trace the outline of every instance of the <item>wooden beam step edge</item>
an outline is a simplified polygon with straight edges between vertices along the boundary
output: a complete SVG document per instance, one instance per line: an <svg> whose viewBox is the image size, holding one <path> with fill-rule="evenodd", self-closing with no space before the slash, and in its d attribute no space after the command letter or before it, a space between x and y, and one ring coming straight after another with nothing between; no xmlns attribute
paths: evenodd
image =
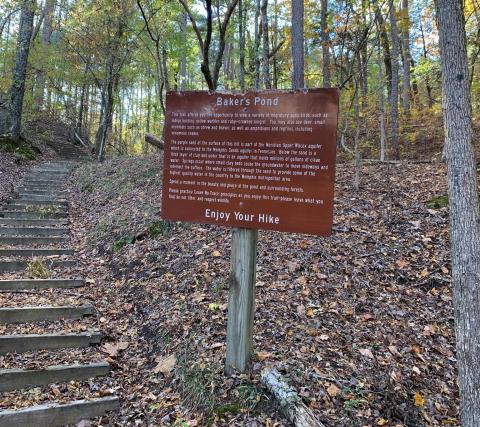
<svg viewBox="0 0 480 427"><path fill-rule="evenodd" d="M110 370L110 365L106 362L97 362L99 363L66 365L60 365L50 366L44 369L35 369L31 370L25 369L0 369L0 392L4 392L23 389L29 387L34 387L56 383L60 383L75 380L80 381L95 377L104 376L108 374Z"/></svg>
<svg viewBox="0 0 480 427"><path fill-rule="evenodd" d="M85 282L81 279L19 279L17 280L0 280L0 291L6 291L31 290L37 289L64 288L76 288L84 286Z"/></svg>
<svg viewBox="0 0 480 427"><path fill-rule="evenodd" d="M103 415L107 412L115 410L119 407L119 397L111 396L92 400L79 400L64 404L45 404L17 410L10 410L0 411L0 427L25 427L29 426L42 427L49 427L62 426L70 424L75 424L83 420L95 418Z"/></svg>
<svg viewBox="0 0 480 427"><path fill-rule="evenodd" d="M94 314L94 307L90 304L87 304L79 306L56 306L34 307L12 307L0 308L0 324L21 323L41 321L49 321L65 319L73 319L71 320L81 319L86 316L90 316Z"/></svg>
<svg viewBox="0 0 480 427"><path fill-rule="evenodd" d="M88 347L90 345L100 343L102 336L98 331L89 331L91 332L64 334L30 334L4 335L0 336L0 354L14 353L18 353L30 351L55 349Z"/></svg>

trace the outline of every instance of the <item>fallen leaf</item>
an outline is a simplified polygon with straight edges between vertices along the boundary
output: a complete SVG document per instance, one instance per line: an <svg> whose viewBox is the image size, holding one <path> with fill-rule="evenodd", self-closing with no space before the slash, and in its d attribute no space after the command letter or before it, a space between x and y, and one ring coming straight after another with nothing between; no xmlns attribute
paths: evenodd
<svg viewBox="0 0 480 427"><path fill-rule="evenodd" d="M176 363L176 357L175 355L171 355L167 357L160 360L153 370L155 374L161 373L165 376L168 376L173 369Z"/></svg>
<svg viewBox="0 0 480 427"><path fill-rule="evenodd" d="M373 359L374 357L374 356L370 349L366 348L362 349L359 349L360 354L361 354L366 357Z"/></svg>
<svg viewBox="0 0 480 427"><path fill-rule="evenodd" d="M270 353L265 351L261 351L256 353L256 358L260 361L266 360L272 356L272 353Z"/></svg>
<svg viewBox="0 0 480 427"><path fill-rule="evenodd" d="M415 406L419 407L423 407L425 404L425 400L423 396L418 392L416 392L414 396L414 402Z"/></svg>
<svg viewBox="0 0 480 427"><path fill-rule="evenodd" d="M105 352L108 353L111 358L115 358L118 354L119 352L128 348L129 344L128 342L119 342L117 343L106 343L101 346L100 349Z"/></svg>
<svg viewBox="0 0 480 427"><path fill-rule="evenodd" d="M305 317L306 313L306 310L304 305L301 304L297 306L297 312L298 316L303 317Z"/></svg>
<svg viewBox="0 0 480 427"><path fill-rule="evenodd" d="M222 256L220 252L218 250L214 250L216 251L213 251L212 255L214 256L212 257L220 257Z"/></svg>
<svg viewBox="0 0 480 427"><path fill-rule="evenodd" d="M388 424L388 420L384 419L385 418L381 418L377 420L377 425L382 426L386 425Z"/></svg>
<svg viewBox="0 0 480 427"><path fill-rule="evenodd" d="M330 384L330 385L326 390L330 397L336 397L340 390L335 384Z"/></svg>

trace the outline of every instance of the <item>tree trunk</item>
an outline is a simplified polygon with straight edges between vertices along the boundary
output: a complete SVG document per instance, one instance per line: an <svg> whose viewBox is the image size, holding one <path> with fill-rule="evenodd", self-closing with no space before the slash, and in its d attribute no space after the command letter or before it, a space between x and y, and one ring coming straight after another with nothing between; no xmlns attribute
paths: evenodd
<svg viewBox="0 0 480 427"><path fill-rule="evenodd" d="M398 133L398 99L399 65L399 40L394 1L390 0L390 21L392 45L391 54L392 75L391 82L390 98L391 118L391 147L393 151L393 159L398 160L400 156L399 152Z"/></svg>
<svg viewBox="0 0 480 427"><path fill-rule="evenodd" d="M374 3L375 11L375 15L378 26L379 27L381 43L383 48L385 69L387 80L388 95L390 98L390 94L392 83L392 65L390 49L390 44L387 32L385 26L385 22L382 14L377 2Z"/></svg>
<svg viewBox="0 0 480 427"><path fill-rule="evenodd" d="M425 79L427 95L427 104L429 108L432 108L433 104L432 91L430 84L429 78L428 74ZM427 60L428 56L425 39L424 33L423 26L420 19L420 29L422 41L423 51L422 51L424 59Z"/></svg>
<svg viewBox="0 0 480 427"><path fill-rule="evenodd" d="M240 88L243 92L245 89L245 21L244 23L245 16L244 9L243 0L239 0L238 7L239 32L239 72Z"/></svg>
<svg viewBox="0 0 480 427"><path fill-rule="evenodd" d="M296 392L275 369L269 370L267 369L261 372L261 381L264 385L276 399L282 411L294 427L323 427L323 424L317 419L313 413L302 401Z"/></svg>
<svg viewBox="0 0 480 427"><path fill-rule="evenodd" d="M476 164L472 142L472 124L465 26L461 1L443 0L436 0L436 7L440 39L440 48L442 63L443 109L444 116L447 171L450 214L452 273L454 310L460 397L460 414L463 427L476 427L480 425L480 246L480 220Z"/></svg>
<svg viewBox="0 0 480 427"><path fill-rule="evenodd" d="M44 55L47 55L48 50L47 50L50 45L51 36L52 32L52 23L53 13L56 1L57 0L47 0L45 4L44 11L44 18L43 22L41 42L42 48ZM46 79L45 72L42 66L41 66L37 73L36 81L35 98L35 103L37 108L41 109L43 106Z"/></svg>
<svg viewBox="0 0 480 427"><path fill-rule="evenodd" d="M294 90L305 88L304 75L304 4L303 0L292 0L292 53L293 67L292 86Z"/></svg>
<svg viewBox="0 0 480 427"><path fill-rule="evenodd" d="M186 13L183 13L181 19L182 44L182 55L180 59L180 90L183 91L186 89L187 75L187 49L188 45L187 40L187 21L188 17Z"/></svg>
<svg viewBox="0 0 480 427"><path fill-rule="evenodd" d="M262 16L262 29L263 51L263 71L264 89L271 89L270 76L269 59L270 55L269 44L268 14L268 0L262 0L261 10Z"/></svg>
<svg viewBox="0 0 480 427"><path fill-rule="evenodd" d="M402 50L403 72L403 85L402 102L403 110L408 113L410 110L411 77L410 68L411 63L410 56L410 40L409 29L410 25L409 14L409 5L408 0L402 0L403 18L403 22L401 23L402 31L401 30L402 35L401 44Z"/></svg>
<svg viewBox="0 0 480 427"><path fill-rule="evenodd" d="M379 116L380 138L380 160L385 162L386 144L385 118L384 86L383 77L383 69L382 64L381 51L380 40L377 41L378 61L378 104Z"/></svg>
<svg viewBox="0 0 480 427"><path fill-rule="evenodd" d="M328 16L328 0L321 0L321 31L322 53L322 59L323 81L323 85L326 89L331 87L330 76L330 56L329 43L328 24L327 20Z"/></svg>
<svg viewBox="0 0 480 427"><path fill-rule="evenodd" d="M278 48L277 47L279 42L278 37L278 0L274 0L274 27L272 33L273 33L272 42L272 52L274 52L272 60L273 72L273 88L278 89L278 75L279 75L277 55L274 50Z"/></svg>
<svg viewBox="0 0 480 427"><path fill-rule="evenodd" d="M260 0L256 0L255 5L255 21L254 23L255 27L254 50L255 73L254 78L254 86L257 91L260 87L260 51L259 53L260 47L260 13L261 5Z"/></svg>
<svg viewBox="0 0 480 427"><path fill-rule="evenodd" d="M35 6L36 6L35 0L24 0L22 4L19 29L17 49L13 73L12 85L10 93L11 99L10 111L11 117L11 136L14 141L19 141L21 133L21 123L23 107L23 101L25 89L26 75L31 36L32 35Z"/></svg>

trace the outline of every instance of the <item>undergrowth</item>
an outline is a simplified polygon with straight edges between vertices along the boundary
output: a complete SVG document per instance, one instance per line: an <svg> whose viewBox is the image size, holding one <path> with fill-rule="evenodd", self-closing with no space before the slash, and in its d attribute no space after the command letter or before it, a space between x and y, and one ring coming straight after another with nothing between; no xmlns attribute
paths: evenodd
<svg viewBox="0 0 480 427"><path fill-rule="evenodd" d="M51 277L51 273L48 267L42 260L35 258L27 265L27 269L26 270L33 278L38 279L47 279Z"/></svg>

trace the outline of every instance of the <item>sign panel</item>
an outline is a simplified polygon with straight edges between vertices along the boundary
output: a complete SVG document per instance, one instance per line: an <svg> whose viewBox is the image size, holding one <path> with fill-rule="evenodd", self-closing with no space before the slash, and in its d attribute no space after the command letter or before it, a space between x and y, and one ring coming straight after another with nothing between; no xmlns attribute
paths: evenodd
<svg viewBox="0 0 480 427"><path fill-rule="evenodd" d="M214 224L231 227L265 229L323 235L330 235L333 217L333 200L339 91L335 89L315 89L300 91L269 91L237 93L223 92L171 92L167 93L162 213L164 219Z"/></svg>

